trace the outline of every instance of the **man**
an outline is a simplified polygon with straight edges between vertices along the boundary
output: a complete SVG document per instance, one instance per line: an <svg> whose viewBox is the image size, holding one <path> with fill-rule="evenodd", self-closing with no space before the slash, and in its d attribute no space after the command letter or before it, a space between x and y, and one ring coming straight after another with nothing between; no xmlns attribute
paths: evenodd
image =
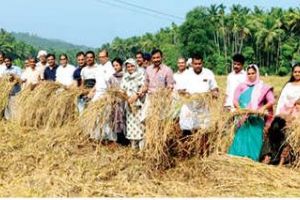
<svg viewBox="0 0 300 200"><path fill-rule="evenodd" d="M73 76L74 82L74 86L78 86L77 87L81 86L82 83L81 74L82 69L86 66L85 53L81 51L77 53L76 56L77 63L78 65L75 71L74 72Z"/></svg>
<svg viewBox="0 0 300 200"><path fill-rule="evenodd" d="M37 58L39 61L36 65L36 69L40 72L40 77L42 81L44 78L44 72L47 66L47 52L44 50L40 50L38 53Z"/></svg>
<svg viewBox="0 0 300 200"><path fill-rule="evenodd" d="M98 68L95 62L95 54L93 51L90 51L86 52L86 65L81 71L81 75L82 83L81 85L86 88L92 88L95 86L96 80L96 72Z"/></svg>
<svg viewBox="0 0 300 200"><path fill-rule="evenodd" d="M234 93L238 85L244 82L246 78L246 73L243 69L244 63L245 63L245 59L243 55L239 54L235 54L232 58L233 59L233 63L232 67L233 71L229 74L227 78L226 97L225 103L224 107L228 110L234 111L233 98L234 100Z"/></svg>
<svg viewBox="0 0 300 200"><path fill-rule="evenodd" d="M184 89L184 72L186 72L186 59L182 57L180 57L179 59L178 57L177 63L178 71L174 74L174 78L175 82L174 89L179 91Z"/></svg>
<svg viewBox="0 0 300 200"><path fill-rule="evenodd" d="M12 58L8 56L6 57L5 57L4 61L5 63L5 67L3 71L2 70L2 74L0 74L0 77L6 75L11 75L13 79L14 78L20 78L22 72L21 68L17 66L13 66L12 63Z"/></svg>
<svg viewBox="0 0 300 200"><path fill-rule="evenodd" d="M30 56L27 60L29 64L28 63L29 67L22 73L21 78L23 85L24 88L30 85L37 85L40 80L40 73L36 68L36 62L35 58L31 57Z"/></svg>
<svg viewBox="0 0 300 200"><path fill-rule="evenodd" d="M96 82L96 77L98 68L95 62L95 53L92 51L87 51L85 55L85 60L86 66L82 68L80 75L81 82L80 87L84 88L91 89L95 86ZM87 96L84 92L78 99L78 104L77 106L80 113L82 113L83 109L85 108L87 97ZM101 70L103 70L102 67Z"/></svg>
<svg viewBox="0 0 300 200"><path fill-rule="evenodd" d="M57 69L56 74L56 82L57 82L63 85L68 87L72 87L73 81L73 75L76 68L73 65L69 64L69 60L67 55L65 54L61 54L60 57L60 65Z"/></svg>
<svg viewBox="0 0 300 200"><path fill-rule="evenodd" d="M144 59L143 67L146 69L146 68L152 64L151 61L151 54L147 53L144 53L143 59Z"/></svg>
<svg viewBox="0 0 300 200"><path fill-rule="evenodd" d="M56 79L56 71L58 67L58 65L56 63L56 58L54 54L48 54L46 58L47 58L48 68L47 66L44 72L44 80L49 81L55 81Z"/></svg>
<svg viewBox="0 0 300 200"><path fill-rule="evenodd" d="M213 96L218 96L218 88L216 80L214 75L212 71L208 69L203 67L203 59L201 55L197 54L192 57L192 69L187 71L184 75L185 82L184 87L187 93L192 94L200 94L207 93L211 92ZM180 127L183 131L184 135L190 134L193 130L201 128L201 129L205 129L209 127L210 118L209 109L205 103L206 102L193 101L193 102L183 105L180 114L179 121Z"/></svg>
<svg viewBox="0 0 300 200"><path fill-rule="evenodd" d="M8 56L4 59L6 65L5 69L2 74L2 76L10 76L10 81L18 80L20 77L22 72L21 68L12 65L12 58ZM11 92L10 93L7 107L5 108L4 115L5 119L9 119L15 114L13 113L15 106L15 96L21 89L21 88L20 84L16 83L13 87ZM1 74L0 76L1 78Z"/></svg>
<svg viewBox="0 0 300 200"><path fill-rule="evenodd" d="M161 88L167 88L172 90L174 86L173 72L172 71L169 67L162 63L163 55L162 51L158 49L156 49L152 51L152 62L153 64L149 66L146 70L146 74L145 85L143 92L148 91L148 93L152 93Z"/></svg>
<svg viewBox="0 0 300 200"><path fill-rule="evenodd" d="M108 51L104 49L105 50L100 51L98 55L99 61L99 63L98 68L102 68L105 75L105 80L108 81L109 79L114 73L115 72L111 62L110 63L109 58Z"/></svg>
<svg viewBox="0 0 300 200"><path fill-rule="evenodd" d="M95 85L92 89L87 96L93 102L97 101L102 98L108 87L108 85L106 79L107 73L106 75L105 68L103 67L97 67L96 72L96 81ZM90 132L90 138L92 139L99 140L103 141L103 140L107 139L107 134L111 131L108 125L107 124L102 127L99 126L98 121L95 128L95 129ZM89 63L87 60L87 64L92 65L92 63ZM87 56L88 58L88 53Z"/></svg>
<svg viewBox="0 0 300 200"><path fill-rule="evenodd" d="M144 59L143 57L144 55L142 51L138 51L135 56L136 58L136 62L138 66L139 67L143 67Z"/></svg>

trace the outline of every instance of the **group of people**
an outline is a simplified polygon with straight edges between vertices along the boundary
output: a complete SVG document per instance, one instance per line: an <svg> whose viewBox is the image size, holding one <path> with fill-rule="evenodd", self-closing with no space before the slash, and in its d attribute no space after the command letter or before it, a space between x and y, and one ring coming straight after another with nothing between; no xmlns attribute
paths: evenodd
<svg viewBox="0 0 300 200"><path fill-rule="evenodd" d="M134 58L130 58L125 61L117 57L110 61L108 51L104 49L98 53L99 64L96 60L96 55L93 51L79 52L76 56L78 67L71 65L66 54L60 54L59 59L60 65L57 64L55 55L42 50L38 54L38 63L34 57L29 57L25 62L24 69L12 65L12 59L0 52L0 78L7 74L19 77L22 83L22 88L38 84L42 81L54 81L68 87L78 87L89 89L88 94L80 95L78 103L78 109L81 113L89 101L95 102L100 99L110 87L118 88L126 93L128 99L124 102L119 102L114 109L112 127L102 127L102 132L92 132L90 137L97 140L106 140L123 144L131 144L132 148L142 149L144 145L145 126L144 113L147 99L155 92L162 88L172 91L190 94L210 94L217 98L219 93L218 85L213 72L209 69L204 67L204 58L198 54L194 54L189 62L183 57L178 58L177 63L178 72L173 73L172 69L163 63L163 52L156 48L150 54L139 51ZM228 151L232 155L248 157L254 160L272 164L283 164L290 161L291 147L286 143L284 131L285 125L298 116L300 111L300 64L293 65L291 78L282 90L274 115L273 110L275 100L272 87L265 84L260 78L258 65L252 64L244 69L245 59L242 54L235 54L232 59L232 72L227 76L226 98L224 105L224 112L232 112L243 109L264 113L263 115L249 114L235 117L236 126L234 139ZM206 129L210 123L210 110L204 103L200 105L194 102L183 104L179 114L179 125L184 136L192 135L196 129ZM278 127L278 123L283 121L282 126ZM278 133L283 136L278 140Z"/></svg>

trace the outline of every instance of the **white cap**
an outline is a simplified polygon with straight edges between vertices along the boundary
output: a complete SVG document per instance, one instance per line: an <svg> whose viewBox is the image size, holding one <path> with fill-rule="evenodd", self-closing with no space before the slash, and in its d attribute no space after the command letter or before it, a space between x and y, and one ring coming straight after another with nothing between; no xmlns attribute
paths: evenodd
<svg viewBox="0 0 300 200"><path fill-rule="evenodd" d="M40 50L38 53L37 57L38 59L42 56L47 56L47 51L43 50Z"/></svg>
<svg viewBox="0 0 300 200"><path fill-rule="evenodd" d="M192 58L189 58L186 63L187 66L191 66L192 62Z"/></svg>
<svg viewBox="0 0 300 200"><path fill-rule="evenodd" d="M131 58L130 58L125 61L125 65L128 63L136 66L136 62L135 59Z"/></svg>

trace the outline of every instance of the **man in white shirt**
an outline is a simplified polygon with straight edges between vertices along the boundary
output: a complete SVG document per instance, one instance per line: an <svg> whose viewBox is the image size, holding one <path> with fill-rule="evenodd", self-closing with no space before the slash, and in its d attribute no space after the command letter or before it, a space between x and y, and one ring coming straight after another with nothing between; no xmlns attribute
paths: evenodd
<svg viewBox="0 0 300 200"><path fill-rule="evenodd" d="M192 58L192 69L187 71L184 75L184 84L185 82L184 88L187 93L192 94L198 94L211 92L213 96L218 96L218 88L216 80L214 75L212 71L208 69L203 67L203 60L202 56L198 55L194 55ZM179 118L180 118L179 123L184 135L188 135L191 134L191 131L201 128L201 129L205 129L209 127L210 119L210 113L209 109L205 103L206 102L193 101L190 103L188 103L182 106Z"/></svg>
<svg viewBox="0 0 300 200"><path fill-rule="evenodd" d="M178 71L173 75L175 82L174 88L175 90L179 90L179 91L184 89L184 74L186 71L186 59L182 57L180 57L179 59L178 57L177 63Z"/></svg>
<svg viewBox="0 0 300 200"><path fill-rule="evenodd" d="M63 84L63 85L68 87L72 86L73 82L73 74L76 68L72 65L68 63L68 56L65 54L61 54L60 57L60 65L57 69L56 74L56 82Z"/></svg>
<svg viewBox="0 0 300 200"><path fill-rule="evenodd" d="M100 51L98 55L99 60L99 64L98 67L103 69L103 71L105 75L105 80L108 81L111 76L115 73L115 71L113 67L111 61L110 63L109 58L108 51L104 49L105 50Z"/></svg>
<svg viewBox="0 0 300 200"><path fill-rule="evenodd" d="M44 80L44 72L47 66L47 51L43 50L40 50L38 53L37 58L39 61L36 65L36 69L39 71L41 80Z"/></svg>
<svg viewBox="0 0 300 200"><path fill-rule="evenodd" d="M238 85L246 81L246 73L244 69L243 71L244 62L245 64L245 59L243 55L239 54L235 54L232 59L233 59L233 63L232 67L233 71L227 76L226 98L225 102L224 107L228 110L234 111L233 98L234 100L234 93Z"/></svg>
<svg viewBox="0 0 300 200"><path fill-rule="evenodd" d="M104 68L97 68L96 73L96 83L95 85L88 95L88 98L93 102L97 101L98 100L102 98L108 87L107 81L105 79L106 74L104 70ZM100 127L100 125L98 123L93 131L92 129L90 133L90 137L91 139L100 140L105 140L110 138L108 138L109 132L110 134L112 130L111 129L107 123L105 123L103 127Z"/></svg>
<svg viewBox="0 0 300 200"><path fill-rule="evenodd" d="M26 68L26 70L24 70L21 76L21 79L23 83L23 86L24 88L30 85L35 85L39 83L40 79L40 73L36 68L36 62L35 58L29 58L27 59L29 63L29 67Z"/></svg>
<svg viewBox="0 0 300 200"><path fill-rule="evenodd" d="M4 59L5 62L5 66L3 71L1 72L0 77L4 76L5 75L10 75L14 78L20 78L20 77L22 73L22 72L21 68L17 66L13 66L12 63L12 58L8 56Z"/></svg>
<svg viewBox="0 0 300 200"><path fill-rule="evenodd" d="M87 51L85 55L86 61L86 65L83 69L82 67L81 74L82 84L80 84L86 88L92 88L95 86L96 80L96 72L98 68L95 62L95 53L92 51Z"/></svg>

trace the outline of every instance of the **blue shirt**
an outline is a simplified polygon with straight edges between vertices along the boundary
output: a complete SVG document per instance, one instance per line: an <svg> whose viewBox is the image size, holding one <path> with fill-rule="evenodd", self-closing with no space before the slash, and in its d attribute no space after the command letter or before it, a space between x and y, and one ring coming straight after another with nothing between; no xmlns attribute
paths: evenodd
<svg viewBox="0 0 300 200"><path fill-rule="evenodd" d="M48 65L48 68L47 66L44 72L44 80L46 80L55 81L56 79L56 71L58 67L58 65L55 66L55 67L51 69Z"/></svg>
<svg viewBox="0 0 300 200"><path fill-rule="evenodd" d="M82 80L81 77L81 72L82 68L78 66L74 72L73 75L73 79L77 81L79 87L79 85L80 85Z"/></svg>

